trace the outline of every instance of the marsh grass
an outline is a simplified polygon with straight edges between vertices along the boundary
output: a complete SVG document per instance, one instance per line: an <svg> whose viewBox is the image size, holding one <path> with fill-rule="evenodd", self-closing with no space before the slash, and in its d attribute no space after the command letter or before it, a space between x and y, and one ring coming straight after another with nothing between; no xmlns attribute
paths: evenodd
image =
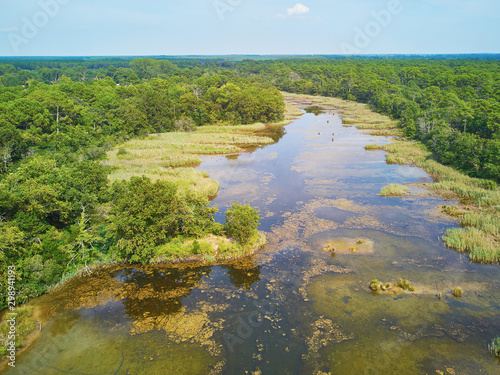
<svg viewBox="0 0 500 375"><path fill-rule="evenodd" d="M450 167L443 165L432 159L431 154L421 143L408 141L398 141L383 146L371 145L366 146L366 150L383 150L389 152L386 157L388 163L409 164L424 168L435 181L428 187L447 198L459 199L465 209L456 211L457 216L461 216L460 223L464 228L449 229L443 239L447 246L462 252L468 253L471 260L479 262L500 262L500 191L494 182L486 180L469 177Z"/></svg>
<svg viewBox="0 0 500 375"><path fill-rule="evenodd" d="M383 147L379 145L375 144L369 144L365 146L365 150L369 151L376 150L383 150Z"/></svg>
<svg viewBox="0 0 500 375"><path fill-rule="evenodd" d="M152 180L166 180L173 181L179 184L181 187L194 189L208 196L212 196L216 195L219 187L217 180L210 179L207 172L188 167L170 168L137 168L129 167L127 168L121 168L111 173L108 177L111 181L118 180L128 180L132 177L137 176L144 176L149 178Z"/></svg>
<svg viewBox="0 0 500 375"><path fill-rule="evenodd" d="M474 227L470 227L466 228L456 228L448 230L443 238L444 242L450 247L462 252L467 252L471 260L482 262L500 262L500 248L495 237L487 234L481 230Z"/></svg>
<svg viewBox="0 0 500 375"><path fill-rule="evenodd" d="M500 336L497 336L492 340L490 344L488 344L488 348L491 353L497 357L500 357Z"/></svg>
<svg viewBox="0 0 500 375"><path fill-rule="evenodd" d="M104 164L113 167L108 177L112 181L120 179L129 179L134 176L145 176L153 180L172 180L178 182L184 186L192 188L211 196L215 195L218 190L218 183L208 178L207 174L189 167L199 164L202 160L199 155L226 154L245 152L243 148L252 145L266 145L274 142L270 137L257 135L252 133L267 128L265 124L259 123L248 125L232 125L223 123L219 124L200 127L194 132L176 132L152 134L142 139L133 139L118 146L107 153L107 159Z"/></svg>
<svg viewBox="0 0 500 375"><path fill-rule="evenodd" d="M393 137L399 137L403 134L396 128L392 128L390 129L383 129L370 131L370 135L376 136Z"/></svg>
<svg viewBox="0 0 500 375"><path fill-rule="evenodd" d="M409 191L409 188L403 185L399 184L391 184L382 188L379 194L381 196L396 196L394 197L408 195Z"/></svg>
<svg viewBox="0 0 500 375"><path fill-rule="evenodd" d="M386 154L386 163L389 164L393 164L406 165L411 163L405 158L395 154Z"/></svg>
<svg viewBox="0 0 500 375"><path fill-rule="evenodd" d="M489 213L473 212L475 213L467 213L461 218L460 222L461 226L474 227L489 235L496 236L500 236L500 216Z"/></svg>
<svg viewBox="0 0 500 375"><path fill-rule="evenodd" d="M358 124L359 122L359 120L355 118L343 118L342 121L343 124ZM361 125L360 123L359 125Z"/></svg>

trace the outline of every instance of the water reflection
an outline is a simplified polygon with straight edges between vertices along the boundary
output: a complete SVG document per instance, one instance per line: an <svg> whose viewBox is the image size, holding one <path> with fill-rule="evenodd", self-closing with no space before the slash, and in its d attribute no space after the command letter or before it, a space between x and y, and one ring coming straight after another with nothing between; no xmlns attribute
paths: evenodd
<svg viewBox="0 0 500 375"><path fill-rule="evenodd" d="M132 320L140 320L144 317L146 312L148 317L154 317L172 314L180 311L182 307L182 298L188 296L204 276L209 276L212 269L209 265L205 267L161 268L148 269L126 268L114 272L110 276L122 281L125 292L124 298L122 302L125 308L126 313Z"/></svg>
<svg viewBox="0 0 500 375"><path fill-rule="evenodd" d="M227 274L228 272L230 282L237 288L243 288L250 291L252 284L260 280L260 265L255 265L251 258L245 258L232 262L228 265L223 265L220 267L227 269Z"/></svg>
<svg viewBox="0 0 500 375"><path fill-rule="evenodd" d="M271 125L273 124L266 126L266 128L262 130L255 132L256 135L266 136L271 138L275 142L277 142L282 139L286 132L285 128L283 126L275 125Z"/></svg>
<svg viewBox="0 0 500 375"><path fill-rule="evenodd" d="M311 106L304 108L304 109L306 113L312 113L316 116L318 116L323 113L325 112L325 110L324 108L320 106L314 105L315 106Z"/></svg>

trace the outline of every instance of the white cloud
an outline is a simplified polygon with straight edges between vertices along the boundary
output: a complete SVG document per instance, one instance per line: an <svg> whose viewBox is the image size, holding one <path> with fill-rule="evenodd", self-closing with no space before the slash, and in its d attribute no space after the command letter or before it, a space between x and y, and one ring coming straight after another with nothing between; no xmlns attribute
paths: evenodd
<svg viewBox="0 0 500 375"><path fill-rule="evenodd" d="M290 8L287 9L287 12L288 16L301 15L308 13L310 10L311 9L301 3L297 3L294 7Z"/></svg>

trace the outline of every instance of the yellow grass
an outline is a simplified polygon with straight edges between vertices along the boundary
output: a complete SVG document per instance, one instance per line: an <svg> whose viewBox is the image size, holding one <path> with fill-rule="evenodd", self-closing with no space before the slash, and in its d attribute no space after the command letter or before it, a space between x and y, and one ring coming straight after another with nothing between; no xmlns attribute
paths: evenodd
<svg viewBox="0 0 500 375"><path fill-rule="evenodd" d="M274 142L270 137L255 135L254 132L266 128L265 124L258 123L250 125L241 125L233 126L226 124L220 124L200 127L195 132L176 132L153 134L144 139L134 139L117 146L107 153L107 160L103 163L114 168L108 177L112 181L120 179L129 179L134 176L145 176L154 180L160 179L176 181L187 187L191 187L208 195L215 195L218 189L218 183L210 179L205 172L192 169L193 165L199 164L202 160L199 155L206 154L227 154L244 152L242 146L270 144Z"/></svg>

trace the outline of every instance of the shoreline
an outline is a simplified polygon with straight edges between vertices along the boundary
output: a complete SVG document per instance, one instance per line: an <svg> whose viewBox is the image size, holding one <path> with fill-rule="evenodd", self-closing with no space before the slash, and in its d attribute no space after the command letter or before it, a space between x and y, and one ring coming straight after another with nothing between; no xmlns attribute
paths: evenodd
<svg viewBox="0 0 500 375"><path fill-rule="evenodd" d="M174 266L184 264L193 263L199 265L213 265L240 260L254 255L260 250L266 246L267 240L261 231L255 243L248 248L243 248L243 253L232 256L215 256L214 259L206 259L210 256L200 255L194 255L182 258L164 259L150 259L146 265L158 266L165 265L170 265ZM42 319L33 302L45 296L75 280L80 277L90 276L93 272L97 272L107 268L111 268L119 266L130 267L140 263L118 262L113 260L95 263L85 268L82 268L63 278L55 284L49 286L46 292L32 299L21 306L33 306L33 312L30 318L42 323L43 327L49 319ZM257 133L267 132L274 127L281 128L289 124L303 113L300 110L296 111L296 107L291 107L285 100L286 106L284 114L284 120L280 122L266 124L262 123L250 124L246 130L245 125L237 126L225 126L229 129L226 134L233 134L230 130L240 133L249 134L256 137L269 138L264 134ZM277 142L273 140L271 143L248 143L234 144L239 150L222 154L209 154L199 153L195 155L238 155L253 152L255 148L269 144L273 144ZM16 356L21 354L30 349L37 340L41 337L41 333L34 328L26 337L24 341L24 345L16 352ZM8 366L9 358L5 358L0 361L0 371L4 371ZM194 167L187 167L187 163L184 165L180 165L169 167L174 170L190 169L194 171ZM217 181L217 191L212 194L206 194L210 201L217 195L219 188ZM201 161L194 163L198 166L202 164L203 160L199 160ZM4 314L7 309L3 309L0 314ZM121 145L116 145L115 149L118 150ZM230 238L226 240L232 242ZM210 129L209 125L206 129ZM204 174L205 172L199 171Z"/></svg>
<svg viewBox="0 0 500 375"><path fill-rule="evenodd" d="M500 264L500 216L500 188L491 189L487 180L469 177L450 167L442 164L434 160L431 153L421 143L406 139L396 126L396 122L387 116L371 111L366 104L346 101L342 99L301 94L284 93L290 98L297 101L306 100L312 104L329 105L337 107L344 124L347 117L347 126L353 126L360 130L368 130L370 135L387 137L389 143L382 145L374 144L365 146L366 150L379 150L387 152L386 157L388 164L413 165L424 170L432 178L433 182L424 184L423 187L445 199L457 199L459 204L436 207L442 215L457 220L460 227L448 229L447 233L441 240L449 249L467 254L470 260L478 263L493 264Z"/></svg>

